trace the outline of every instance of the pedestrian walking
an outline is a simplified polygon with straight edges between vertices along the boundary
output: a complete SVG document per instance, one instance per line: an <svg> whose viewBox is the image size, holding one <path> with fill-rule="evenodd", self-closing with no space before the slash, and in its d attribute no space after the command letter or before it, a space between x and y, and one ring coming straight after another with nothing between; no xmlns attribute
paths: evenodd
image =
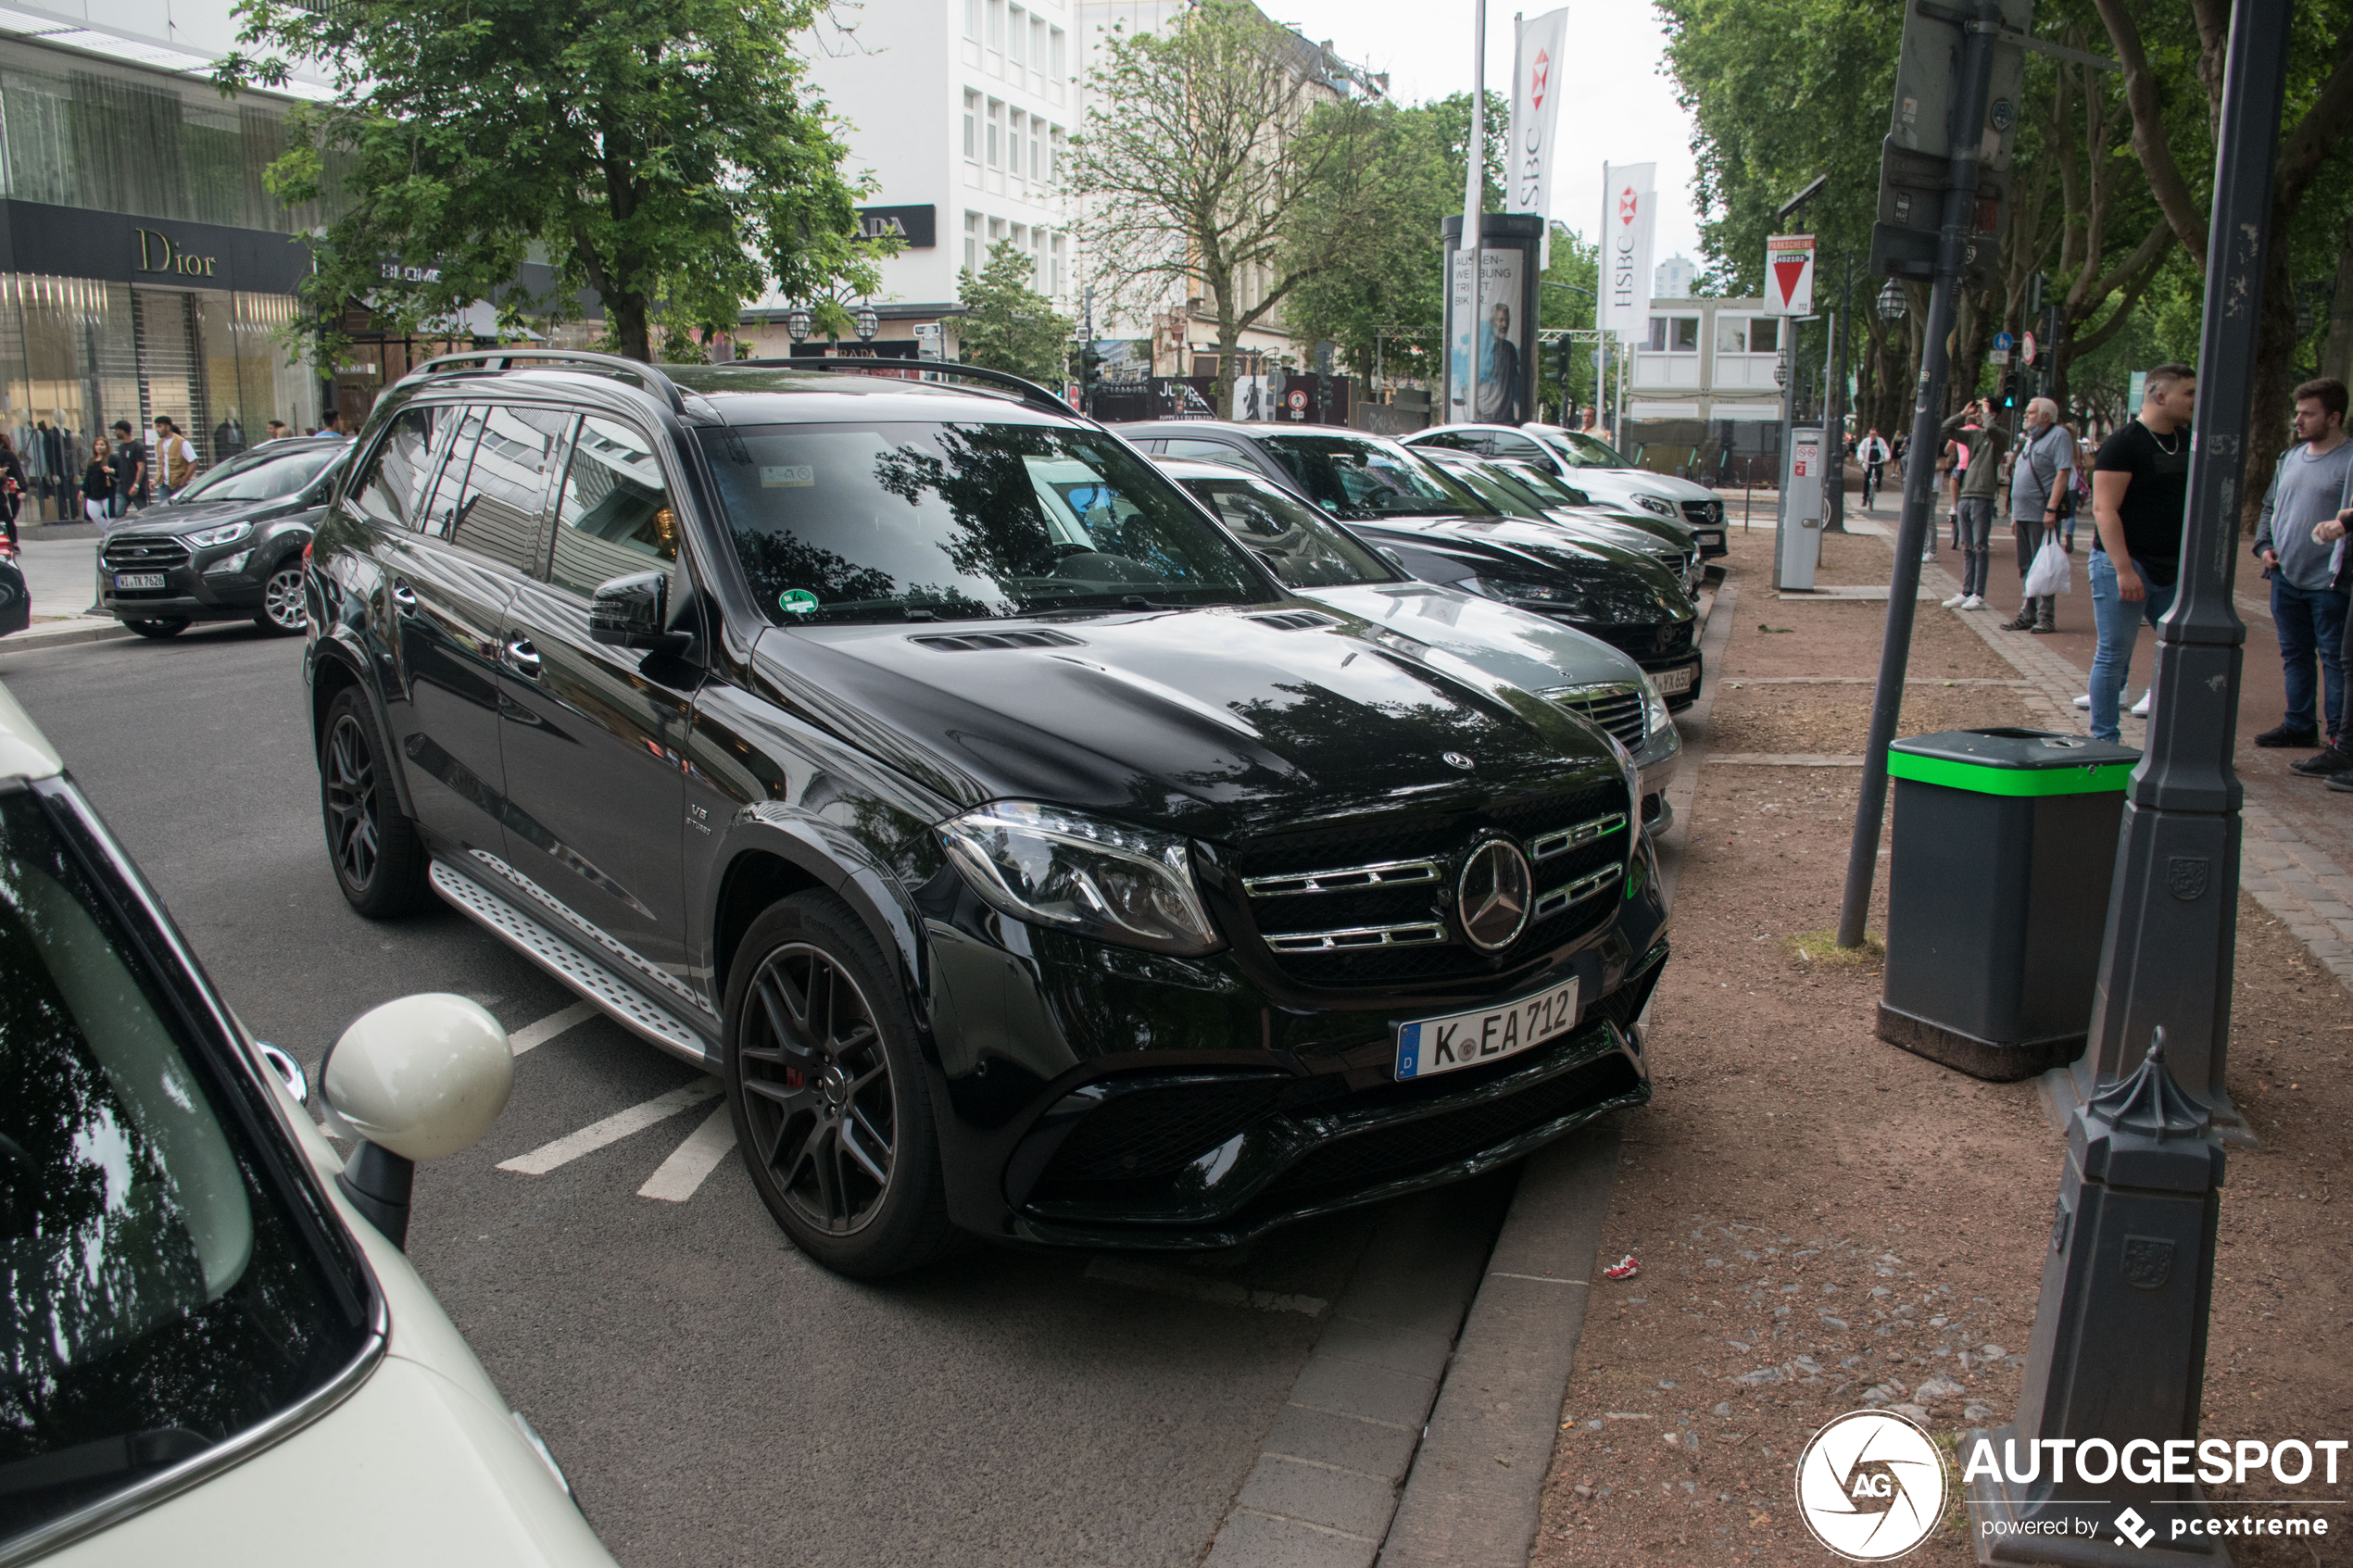
<svg viewBox="0 0 2353 1568"><path fill-rule="evenodd" d="M2011 470L2010 510L2019 571L2022 583L2045 538L2058 527L2065 505L2071 497L2075 448L2073 437L2058 421L2057 402L2045 396L2031 399L2026 413L2026 432ZM2020 608L2008 629L2042 633L2055 632L2056 595L2021 599Z"/></svg>
<svg viewBox="0 0 2353 1568"><path fill-rule="evenodd" d="M193 480L199 462L195 449L169 416L157 415L154 420L157 435L152 460L154 467L154 487L157 505L168 504L171 497Z"/></svg>
<svg viewBox="0 0 2353 1568"><path fill-rule="evenodd" d="M109 459L109 445L104 435L94 438L91 458L82 473L79 485L84 518L104 532L111 519L110 506L115 483L114 470Z"/></svg>
<svg viewBox="0 0 2353 1568"><path fill-rule="evenodd" d="M2097 639L2088 692L2094 738L2119 741L2118 700L2126 683L2140 623L2155 625L2174 602L2184 515L2197 372L2186 364L2166 363L2148 371L2142 409L2102 444L2094 465L2094 537L2088 567Z"/></svg>
<svg viewBox="0 0 2353 1568"><path fill-rule="evenodd" d="M0 522L4 522L6 538L12 546L19 543L18 518L28 491L27 478L21 458L10 435L0 431Z"/></svg>
<svg viewBox="0 0 2353 1568"><path fill-rule="evenodd" d="M1881 485L1884 468L1892 455L1889 445L1876 427L1872 427L1858 445L1857 455L1864 468L1862 499L1863 509L1869 510Z"/></svg>
<svg viewBox="0 0 2353 1568"><path fill-rule="evenodd" d="M128 420L118 419L113 425L113 463L117 479L112 513L118 519L132 508L145 506L148 496L147 450L145 444L135 439L133 428Z"/></svg>
<svg viewBox="0 0 2353 1568"><path fill-rule="evenodd" d="M274 418L266 422L264 443L285 438L291 433L284 422Z"/></svg>
<svg viewBox="0 0 2353 1568"><path fill-rule="evenodd" d="M1989 584L1990 534L2002 453L2009 444L2009 434L1993 420L1989 403L1981 398L1944 420L1941 433L1961 451L1957 463L1962 476L1956 505L1964 570L1962 592L1944 601L1945 608L1970 610L1984 608L1983 593Z"/></svg>
<svg viewBox="0 0 2353 1568"><path fill-rule="evenodd" d="M2264 498L2253 547L2271 585L2272 616L2283 661L2287 709L2282 724L2255 737L2254 744L2264 747L2317 746L2325 734L2327 748L2291 766L2307 776L2332 777L2353 767L2353 738L2346 735L2344 646L2349 600L2338 574L2335 544L2321 533L2353 498L2353 442L2347 434L2347 388L2337 379L2322 377L2294 389L2296 442L2281 456ZM2316 653L2322 671L2316 706L2313 664Z"/></svg>
<svg viewBox="0 0 2353 1568"><path fill-rule="evenodd" d="M346 439L349 433L343 429L339 410L329 407L322 414L321 426L315 433Z"/></svg>

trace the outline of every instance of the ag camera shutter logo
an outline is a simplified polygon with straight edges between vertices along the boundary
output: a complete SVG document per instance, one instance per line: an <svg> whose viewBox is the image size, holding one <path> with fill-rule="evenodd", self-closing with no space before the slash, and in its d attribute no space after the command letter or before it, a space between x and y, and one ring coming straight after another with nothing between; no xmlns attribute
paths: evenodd
<svg viewBox="0 0 2353 1568"><path fill-rule="evenodd" d="M1862 1410L1836 1418L1815 1433L1797 1466L1796 1497L1800 1516L1814 1537L1833 1553L1856 1562L1882 1562L1906 1555L1928 1537L1944 1513L1949 1483L1942 1456L1925 1431L1909 1420L1883 1410Z"/></svg>

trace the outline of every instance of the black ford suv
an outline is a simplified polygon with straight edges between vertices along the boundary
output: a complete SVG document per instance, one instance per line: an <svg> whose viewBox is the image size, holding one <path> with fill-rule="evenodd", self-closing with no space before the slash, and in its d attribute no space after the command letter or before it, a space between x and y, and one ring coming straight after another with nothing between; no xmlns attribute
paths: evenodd
<svg viewBox="0 0 2353 1568"><path fill-rule="evenodd" d="M1650 1092L1635 1024L1662 969L1667 916L1622 746L1579 717L1390 629L1294 596L1127 444L1024 382L950 367L964 385L761 364L665 368L549 351L459 356L425 366L382 397L314 543L307 659L331 861L353 906L385 918L437 894L649 1041L722 1074L756 1189L796 1244L843 1273L885 1273L936 1257L962 1230L1034 1242L1163 1248L1224 1246L1280 1223L1479 1172Z"/></svg>
<svg viewBox="0 0 2353 1568"><path fill-rule="evenodd" d="M108 530L99 554L96 591L101 607L140 635L159 639L177 635L193 622L250 619L265 632L288 636L304 631L303 555L349 450L346 440L327 436L265 443L204 474L170 502L133 512Z"/></svg>

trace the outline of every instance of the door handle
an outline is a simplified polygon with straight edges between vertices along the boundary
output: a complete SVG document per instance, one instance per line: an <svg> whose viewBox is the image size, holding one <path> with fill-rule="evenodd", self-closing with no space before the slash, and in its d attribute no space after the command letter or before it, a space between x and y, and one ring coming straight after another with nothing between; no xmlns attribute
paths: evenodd
<svg viewBox="0 0 2353 1568"><path fill-rule="evenodd" d="M390 590L390 596L395 603L405 611L417 608L418 599L415 592L404 583L395 582Z"/></svg>
<svg viewBox="0 0 2353 1568"><path fill-rule="evenodd" d="M535 679L541 671L543 660L528 638L513 638L505 645L505 662L518 673L527 678Z"/></svg>

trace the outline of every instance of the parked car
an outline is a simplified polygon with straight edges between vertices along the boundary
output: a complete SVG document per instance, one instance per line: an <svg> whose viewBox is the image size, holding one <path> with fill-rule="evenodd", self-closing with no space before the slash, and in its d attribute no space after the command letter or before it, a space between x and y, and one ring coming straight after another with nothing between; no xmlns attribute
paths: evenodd
<svg viewBox="0 0 2353 1568"><path fill-rule="evenodd" d="M1638 468L1608 444L1589 433L1544 424L1516 426L1464 423L1436 426L1403 438L1410 445L1444 447L1543 463L1598 502L1612 507L1632 506L1657 516L1683 521L1694 528L1704 556L1712 558L1729 554L1724 502L1714 491L1687 480Z"/></svg>
<svg viewBox="0 0 2353 1568"><path fill-rule="evenodd" d="M174 637L193 622L250 619L264 631L288 636L304 631L303 555L348 451L348 441L333 437L287 439L263 444L207 471L168 503L132 512L108 529L98 556L98 603L135 633L152 638Z"/></svg>
<svg viewBox="0 0 2353 1568"><path fill-rule="evenodd" d="M1345 428L1188 421L1158 421L1117 427L1147 452L1242 466L1297 493L1374 545L1393 550L1404 570L1418 578L1495 599L1569 625L1622 650L1639 664L1677 710L1697 700L1702 675L1695 608L1673 573L1643 555L1568 538L1555 526L1507 518L1443 473L1433 461L1391 441Z"/></svg>
<svg viewBox="0 0 2353 1568"><path fill-rule="evenodd" d="M1558 527L1571 536L1644 555L1670 572L1687 596L1696 598L1700 590L1702 557L1688 529L1680 545L1592 506L1567 502L1478 455L1441 448L1425 448L1423 453L1444 472L1502 515ZM1663 520L1655 520L1663 529L1679 526Z"/></svg>
<svg viewBox="0 0 2353 1568"><path fill-rule="evenodd" d="M31 596L17 546L4 537L0 537L0 636L28 630L31 617Z"/></svg>
<svg viewBox="0 0 2353 1568"><path fill-rule="evenodd" d="M1390 628L1295 596L1127 445L1017 377L949 365L922 381L770 360L671 369L555 351L461 354L422 366L380 398L314 546L308 660L332 866L354 908L384 919L439 895L648 1041L721 1075L754 1188L793 1242L836 1271L883 1275L940 1257L959 1233L1080 1247L1220 1248L1295 1220L1491 1169L1651 1090L1635 1023L1667 959L1667 917L1629 752L1551 700L1423 657Z"/></svg>
<svg viewBox="0 0 2353 1568"><path fill-rule="evenodd" d="M406 997L366 1014L332 1047L319 1079L353 1154L341 1158L308 1112L306 1076L285 1053L253 1041L213 989L160 902L11 696L0 686L0 1248L9 1314L0 1324L0 1561L61 1564L339 1562L610 1566L545 1444L503 1399L402 1252L412 1160L454 1153L482 1135L505 1103L513 1068L506 1036L487 1012L459 996Z"/></svg>
<svg viewBox="0 0 2353 1568"><path fill-rule="evenodd" d="M1265 562L1276 576L1299 596L1392 628L1422 645L1465 660L1491 675L1558 701L1598 725L1631 751L1639 770L1642 822L1656 833L1673 821L1664 797L1683 747L1664 699L1638 665L1616 648L1553 621L1472 594L1415 579L1304 500L1263 478L1225 465L1163 458L1156 463Z"/></svg>

